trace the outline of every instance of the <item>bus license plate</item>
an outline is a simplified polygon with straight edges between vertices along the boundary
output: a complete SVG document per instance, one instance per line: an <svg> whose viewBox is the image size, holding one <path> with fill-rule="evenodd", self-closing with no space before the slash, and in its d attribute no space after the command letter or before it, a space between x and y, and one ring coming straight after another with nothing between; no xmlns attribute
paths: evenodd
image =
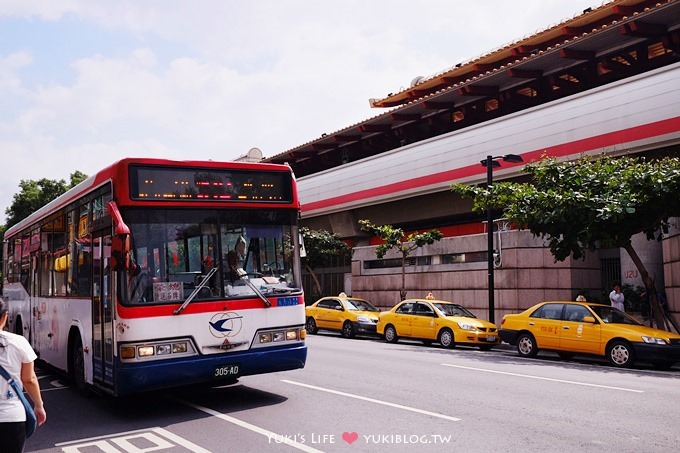
<svg viewBox="0 0 680 453"><path fill-rule="evenodd" d="M237 377L239 376L240 370L239 364L232 364L230 365L226 365L215 368L213 376L214 378Z"/></svg>

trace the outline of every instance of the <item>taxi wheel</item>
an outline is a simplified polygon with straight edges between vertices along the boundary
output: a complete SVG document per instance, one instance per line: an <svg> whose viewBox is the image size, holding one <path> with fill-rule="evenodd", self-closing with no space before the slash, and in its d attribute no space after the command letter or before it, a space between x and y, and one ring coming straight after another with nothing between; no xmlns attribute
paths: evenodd
<svg viewBox="0 0 680 453"><path fill-rule="evenodd" d="M385 327L384 333L384 337L387 342L392 343L396 343L398 340L398 336L396 330L393 325L389 325Z"/></svg>
<svg viewBox="0 0 680 453"><path fill-rule="evenodd" d="M311 334L315 334L319 331L318 330L317 326L313 317L309 317L306 321L306 326L305 326L307 333Z"/></svg>
<svg viewBox="0 0 680 453"><path fill-rule="evenodd" d="M446 348L451 348L455 347L454 334L450 329L442 329L439 334L438 340L441 345Z"/></svg>
<svg viewBox="0 0 680 453"><path fill-rule="evenodd" d="M529 333L521 333L517 339L517 350L519 355L523 357L533 357L537 355L538 351L534 337Z"/></svg>
<svg viewBox="0 0 680 453"><path fill-rule="evenodd" d="M342 328L342 336L346 338L353 338L355 335L355 331L354 327L350 321L345 321Z"/></svg>
<svg viewBox="0 0 680 453"><path fill-rule="evenodd" d="M625 368L631 367L635 360L634 352L631 345L627 342L620 340L618 340L609 345L607 349L607 358L612 365L616 367Z"/></svg>

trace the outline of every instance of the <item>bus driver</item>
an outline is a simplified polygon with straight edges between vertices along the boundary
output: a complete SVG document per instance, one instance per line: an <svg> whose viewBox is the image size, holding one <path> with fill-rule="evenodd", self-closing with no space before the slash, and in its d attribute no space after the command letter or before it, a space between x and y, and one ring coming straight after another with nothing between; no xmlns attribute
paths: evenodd
<svg viewBox="0 0 680 453"><path fill-rule="evenodd" d="M230 279L233 282L239 280L245 271L243 269L245 265L246 251L246 240L240 235L233 249L227 253L227 262L229 267Z"/></svg>

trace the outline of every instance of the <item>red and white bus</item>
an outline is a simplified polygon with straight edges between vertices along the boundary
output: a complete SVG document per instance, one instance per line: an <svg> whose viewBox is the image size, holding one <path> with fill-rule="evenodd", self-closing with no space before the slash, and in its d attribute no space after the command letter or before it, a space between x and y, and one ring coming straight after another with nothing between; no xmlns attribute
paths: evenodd
<svg viewBox="0 0 680 453"><path fill-rule="evenodd" d="M10 306L9 329L27 337L43 361L70 374L79 388L86 391L92 387L117 395L188 384L233 382L241 376L303 368L306 360L304 301L302 292L298 224L300 205L294 176L289 166L272 164L125 158L92 176L5 232L3 296Z"/></svg>

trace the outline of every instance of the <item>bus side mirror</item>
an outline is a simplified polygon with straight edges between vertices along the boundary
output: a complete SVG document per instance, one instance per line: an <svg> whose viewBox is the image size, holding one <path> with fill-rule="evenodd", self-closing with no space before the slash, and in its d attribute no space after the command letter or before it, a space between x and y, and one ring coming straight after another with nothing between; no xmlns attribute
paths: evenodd
<svg viewBox="0 0 680 453"><path fill-rule="evenodd" d="M129 270L132 266L130 254L130 230L123 220L120 212L115 201L112 200L107 203L107 208L108 212L111 217L115 234L112 239L111 249L112 269L118 271L125 270Z"/></svg>
<svg viewBox="0 0 680 453"><path fill-rule="evenodd" d="M111 266L114 271L122 271L131 269L130 250L130 242L129 235L117 235L112 237L111 250Z"/></svg>

